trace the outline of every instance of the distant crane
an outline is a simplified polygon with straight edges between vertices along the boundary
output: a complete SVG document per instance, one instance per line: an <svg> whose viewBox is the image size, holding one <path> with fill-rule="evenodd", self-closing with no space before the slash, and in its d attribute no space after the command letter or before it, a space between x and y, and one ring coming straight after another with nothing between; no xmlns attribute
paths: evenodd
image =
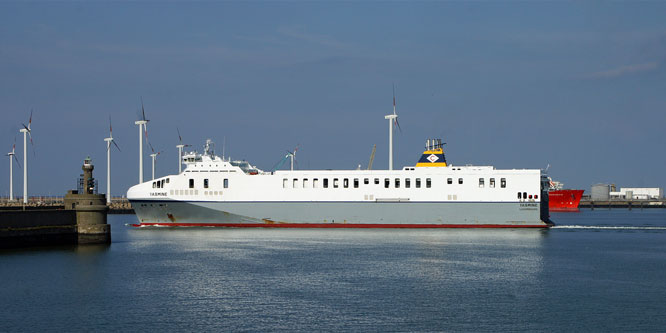
<svg viewBox="0 0 666 333"><path fill-rule="evenodd" d="M111 118L109 115L109 125L110 133L109 137L104 139L107 144L107 204L111 204L111 161L110 163L111 157L111 142L117 148L119 152L121 151L119 147L115 141L112 135L112 127Z"/></svg>
<svg viewBox="0 0 666 333"><path fill-rule="evenodd" d="M370 159L368 165L367 170L372 170L372 167L375 155L376 149L376 144L374 144L373 147L372 152L370 156Z"/></svg>

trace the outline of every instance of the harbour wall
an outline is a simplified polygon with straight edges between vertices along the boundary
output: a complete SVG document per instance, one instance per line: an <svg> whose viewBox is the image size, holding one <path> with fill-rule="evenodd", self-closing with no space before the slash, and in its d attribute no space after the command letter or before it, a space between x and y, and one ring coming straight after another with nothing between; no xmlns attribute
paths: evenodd
<svg viewBox="0 0 666 333"><path fill-rule="evenodd" d="M0 211L0 248L9 248L35 246L50 245L78 244L78 230L76 222L76 211L72 210L56 210L50 209L48 210L4 211Z"/></svg>
<svg viewBox="0 0 666 333"><path fill-rule="evenodd" d="M11 201L6 197L0 197L0 211L32 210L53 210L64 209L64 197L38 196L34 197L30 197L27 204L24 206L21 198L15 199ZM107 205L109 209L108 214L134 214L134 211L129 201L125 198L116 197L118 198L113 198L111 204Z"/></svg>

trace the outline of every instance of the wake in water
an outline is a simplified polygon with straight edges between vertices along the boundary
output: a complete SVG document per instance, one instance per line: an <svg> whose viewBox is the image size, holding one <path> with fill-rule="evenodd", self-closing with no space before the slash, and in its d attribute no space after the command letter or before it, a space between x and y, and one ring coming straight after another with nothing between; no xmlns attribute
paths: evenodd
<svg viewBox="0 0 666 333"><path fill-rule="evenodd" d="M666 226L597 226L575 225L557 225L552 227L552 229L582 229L603 230L666 230Z"/></svg>

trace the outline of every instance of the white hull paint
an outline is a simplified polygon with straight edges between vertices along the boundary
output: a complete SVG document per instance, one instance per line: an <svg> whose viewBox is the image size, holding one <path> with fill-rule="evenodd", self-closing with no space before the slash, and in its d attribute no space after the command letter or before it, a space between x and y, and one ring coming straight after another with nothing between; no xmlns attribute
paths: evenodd
<svg viewBox="0 0 666 333"><path fill-rule="evenodd" d="M244 162L231 162L209 154L200 155L190 153L182 157L187 167L181 174L164 177L134 186L128 190L128 197L137 215L140 225L183 226L282 227L545 227L552 225L548 216L547 179L539 170L500 170L486 166L405 167L401 170L316 170L263 172Z"/></svg>

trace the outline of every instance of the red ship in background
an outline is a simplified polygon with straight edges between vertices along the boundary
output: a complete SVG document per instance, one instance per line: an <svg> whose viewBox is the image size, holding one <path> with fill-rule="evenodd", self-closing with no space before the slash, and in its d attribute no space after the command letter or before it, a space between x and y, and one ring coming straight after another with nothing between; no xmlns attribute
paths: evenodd
<svg viewBox="0 0 666 333"><path fill-rule="evenodd" d="M563 189L563 183L557 181L553 181L549 176L549 184L550 186L548 194L549 206L549 210L556 212L579 211L579 203L585 190Z"/></svg>

